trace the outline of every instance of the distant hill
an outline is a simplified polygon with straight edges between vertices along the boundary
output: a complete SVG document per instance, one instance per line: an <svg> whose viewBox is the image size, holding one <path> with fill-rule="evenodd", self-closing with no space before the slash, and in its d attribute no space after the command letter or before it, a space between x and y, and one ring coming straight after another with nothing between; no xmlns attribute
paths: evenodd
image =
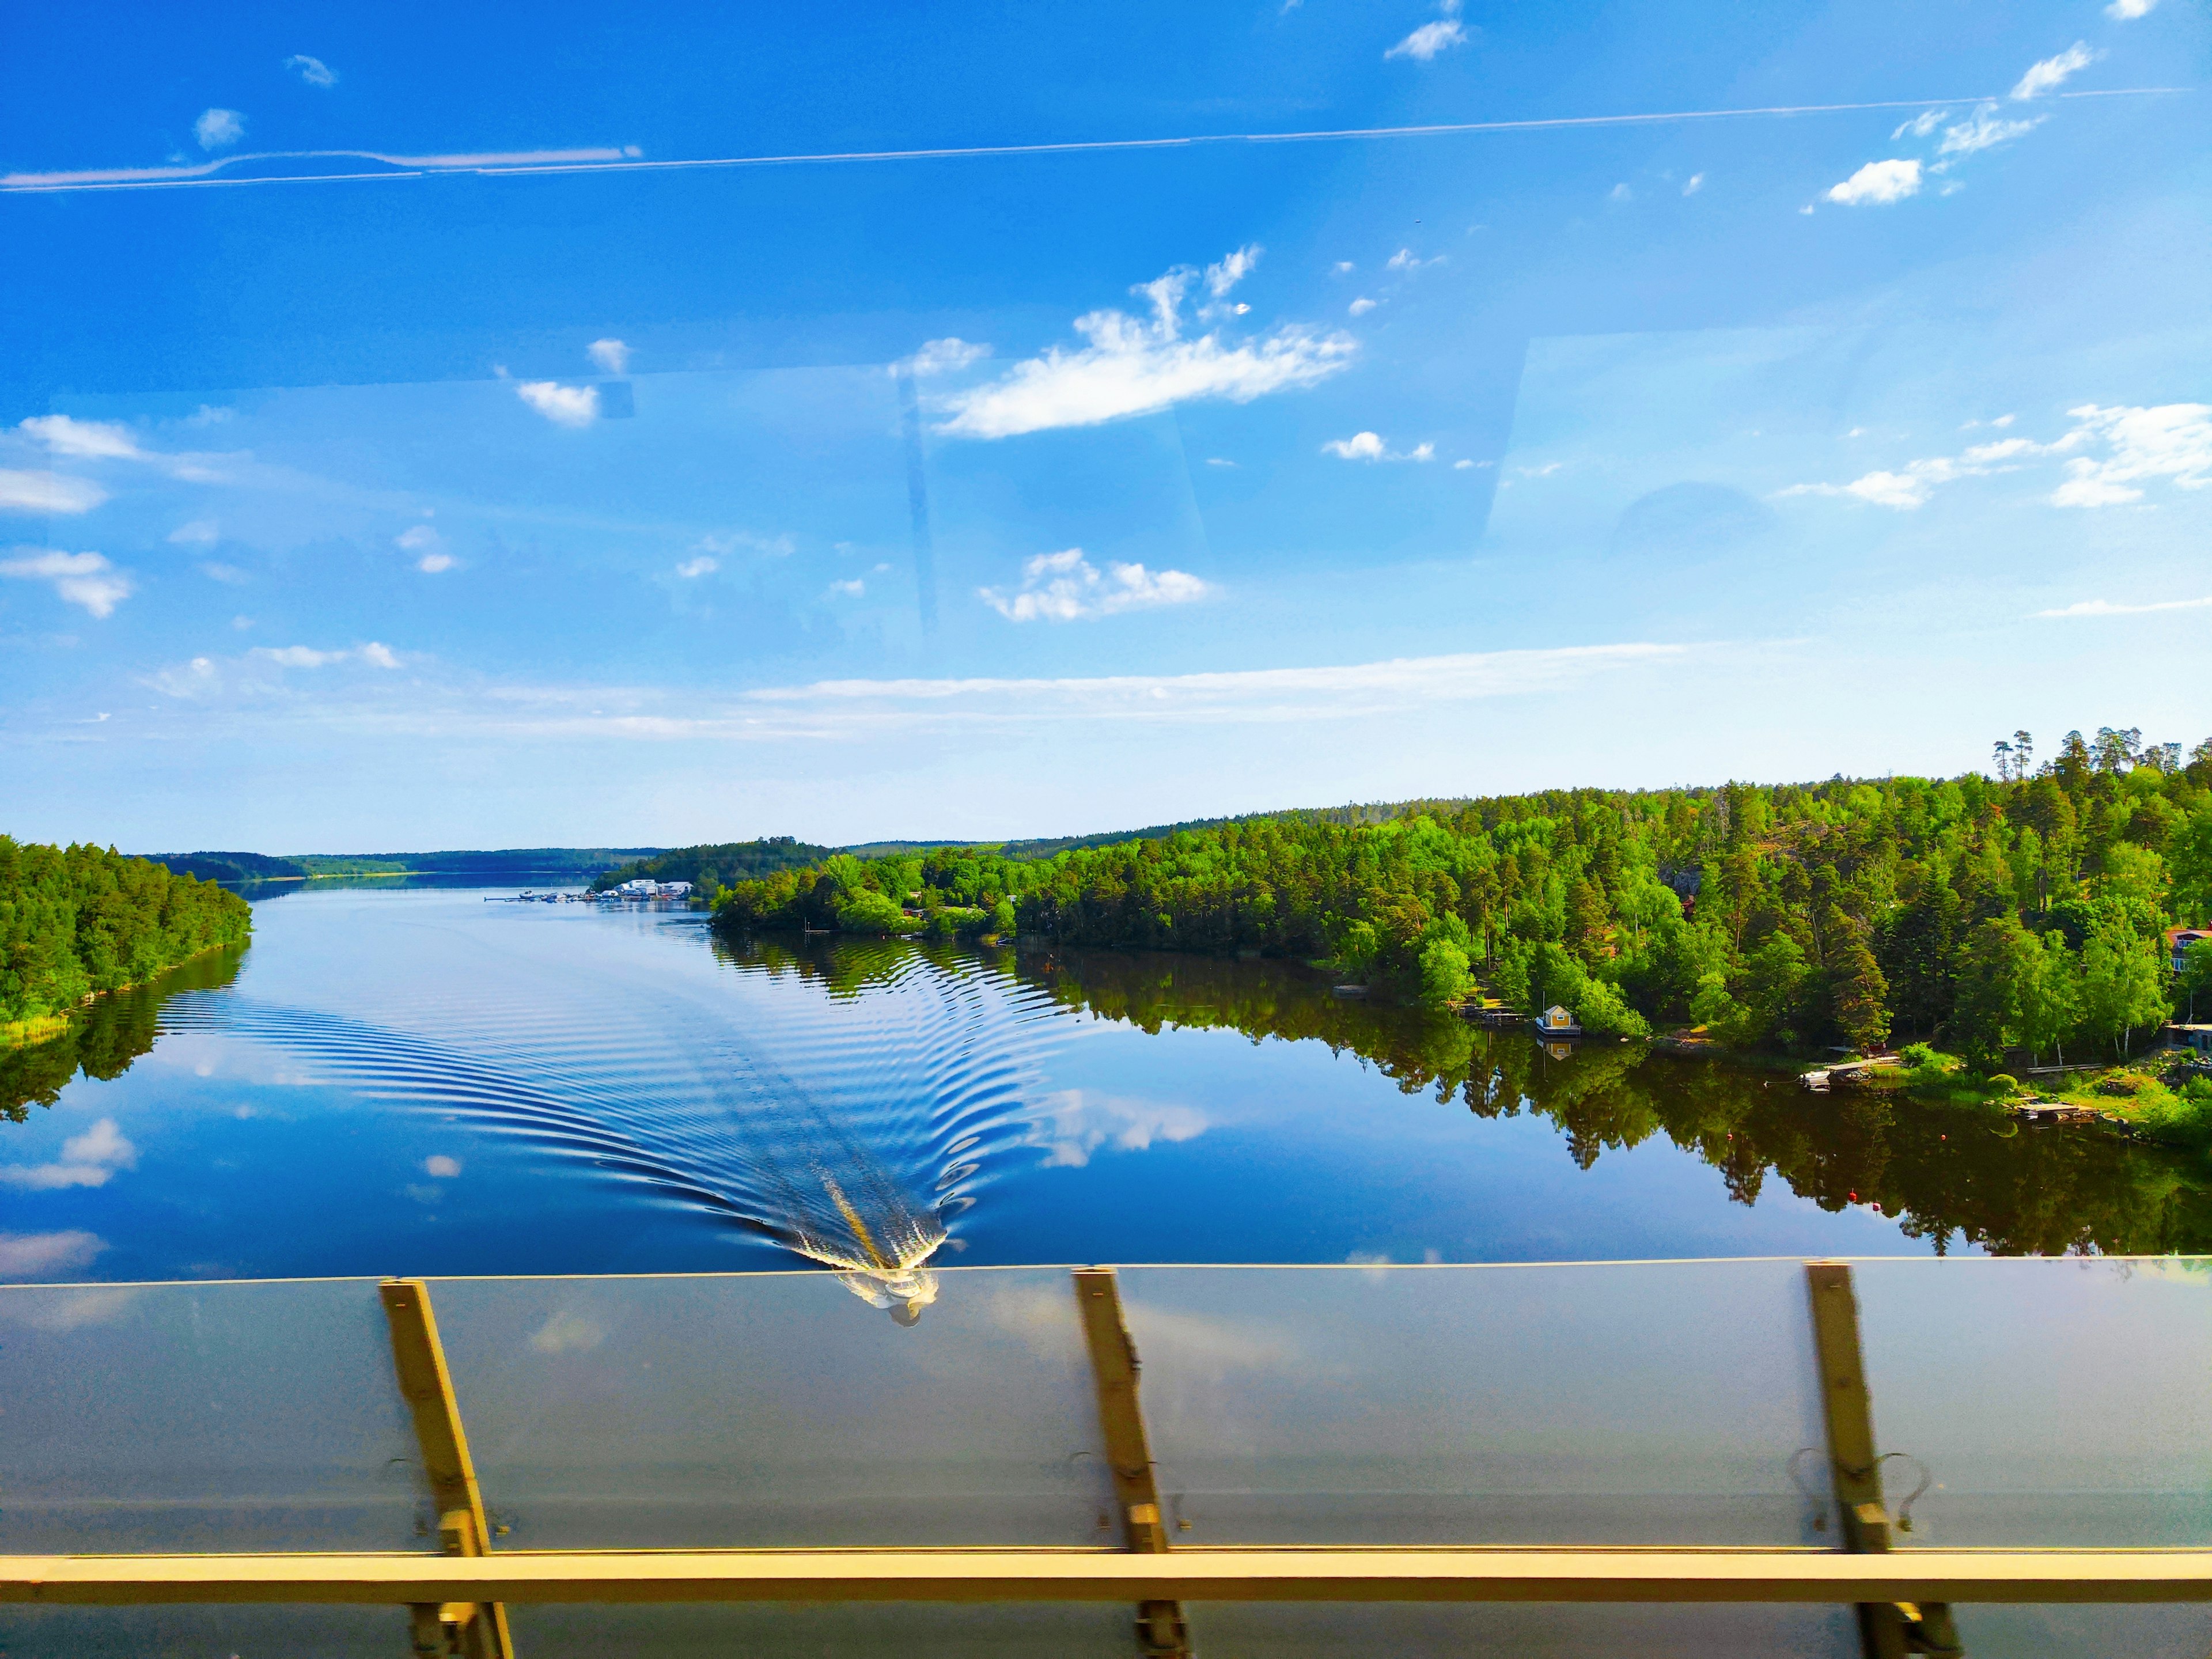
<svg viewBox="0 0 2212 1659"><path fill-rule="evenodd" d="M311 872L298 860L240 851L203 851L188 854L155 854L142 855L150 861L165 866L174 875L190 874L200 879L235 885L255 881L304 879Z"/></svg>
<svg viewBox="0 0 2212 1659"><path fill-rule="evenodd" d="M312 876L380 874L477 874L503 877L524 876L586 881L619 864L659 855L666 849L653 848L522 848L332 855L301 854L288 860Z"/></svg>

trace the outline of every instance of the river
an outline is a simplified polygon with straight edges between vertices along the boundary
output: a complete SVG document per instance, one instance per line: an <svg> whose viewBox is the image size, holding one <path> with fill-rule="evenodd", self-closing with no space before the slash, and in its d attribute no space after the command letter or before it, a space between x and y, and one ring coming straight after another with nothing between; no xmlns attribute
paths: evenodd
<svg viewBox="0 0 2212 1659"><path fill-rule="evenodd" d="M1328 979L1297 964L1101 951L975 951L817 938L723 942L682 909L498 902L505 888L297 891L258 903L252 946L94 1006L64 1043L0 1057L0 1277L39 1280L719 1270L821 1262L894 1313L927 1302L932 1266L1035 1262L1462 1261L2082 1250L2144 1253L2212 1247L2212 1203L2197 1163L2089 1130L2023 1130L1971 1110L1797 1090L1787 1073L1592 1044L1554 1058L1526 1037L1334 994Z"/></svg>

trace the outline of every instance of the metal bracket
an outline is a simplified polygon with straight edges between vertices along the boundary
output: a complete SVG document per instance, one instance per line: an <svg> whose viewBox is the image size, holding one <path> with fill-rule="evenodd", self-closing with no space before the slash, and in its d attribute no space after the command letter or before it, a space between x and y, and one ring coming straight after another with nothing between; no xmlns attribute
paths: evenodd
<svg viewBox="0 0 2212 1659"><path fill-rule="evenodd" d="M1074 1285L1092 1368L1107 1456L1121 1516L1125 1549L1133 1553L1166 1553L1170 1546L1138 1394L1140 1364L1123 1318L1115 1272L1110 1267L1074 1270ZM1140 1604L1136 1627L1139 1653L1146 1659L1189 1659L1191 1650L1187 1622L1177 1601L1149 1601Z"/></svg>
<svg viewBox="0 0 2212 1659"><path fill-rule="evenodd" d="M1851 1268L1844 1263L1810 1262L1807 1266L1828 1450L1837 1504L1841 1511L1843 1547L1850 1553L1887 1553L1891 1547L1891 1520L1883 1497L1869 1390L1866 1382ZM1905 1659L1907 1655L1964 1656L1948 1603L1869 1602L1856 1605L1863 1659Z"/></svg>
<svg viewBox="0 0 2212 1659"><path fill-rule="evenodd" d="M398 1386L410 1409L424 1468L438 1514L441 1552L447 1556L480 1557L489 1554L490 1533L425 1281L394 1279L379 1285L388 1323ZM504 1605L498 1603L425 1603L410 1604L413 1652L422 1659L513 1659L514 1651Z"/></svg>

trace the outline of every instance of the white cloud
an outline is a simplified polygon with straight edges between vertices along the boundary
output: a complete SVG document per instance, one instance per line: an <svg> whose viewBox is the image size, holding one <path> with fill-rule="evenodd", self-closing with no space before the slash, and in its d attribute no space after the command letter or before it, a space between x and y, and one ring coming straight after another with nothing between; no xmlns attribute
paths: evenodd
<svg viewBox="0 0 2212 1659"><path fill-rule="evenodd" d="M978 596L1003 616L1016 623L1036 620L1073 621L1200 599L1214 590L1193 575L1174 570L1148 571L1142 563L1109 562L1104 575L1089 563L1080 548L1073 549L1036 556L1024 563L1022 586L1011 594L997 588L980 588Z"/></svg>
<svg viewBox="0 0 2212 1659"><path fill-rule="evenodd" d="M1922 182L1922 163L1915 159L1893 159L1865 164L1850 178L1825 192L1826 199L1847 206L1891 204L1918 193Z"/></svg>
<svg viewBox="0 0 2212 1659"><path fill-rule="evenodd" d="M50 473L0 469L0 510L40 514L79 514L88 512L108 499L107 492L88 480Z"/></svg>
<svg viewBox="0 0 2212 1659"><path fill-rule="evenodd" d="M2063 52L2033 64L2023 75L2008 94L2015 100L2028 100L2056 89L2072 75L2093 62L2102 54L2090 50L2079 40Z"/></svg>
<svg viewBox="0 0 2212 1659"><path fill-rule="evenodd" d="M1055 345L981 387L948 395L939 404L947 416L935 429L951 435L994 439L1157 412L1188 401L1216 398L1242 404L1273 392L1313 385L1346 367L1355 346L1349 336L1316 334L1298 325L1285 325L1261 340L1227 343L1218 331L1185 340L1180 314L1182 299L1196 273L1181 267L1134 290L1152 301L1150 320L1107 308L1075 319L1074 328L1089 343L1073 351Z"/></svg>
<svg viewBox="0 0 2212 1659"><path fill-rule="evenodd" d="M319 88L327 88L335 85L339 76L321 60L308 54L295 54L283 60L282 67L295 72L305 84Z"/></svg>
<svg viewBox="0 0 2212 1659"><path fill-rule="evenodd" d="M1351 301L1347 308L1350 314L1354 317L1361 316L1376 308L1378 302L1366 296L1359 296Z"/></svg>
<svg viewBox="0 0 2212 1659"><path fill-rule="evenodd" d="M403 551L419 554L415 568L426 574L439 574L454 568L456 560L444 550L442 538L434 527L425 523L410 526L394 538L394 544Z"/></svg>
<svg viewBox="0 0 2212 1659"><path fill-rule="evenodd" d="M795 541L788 532L766 538L749 532L738 531L724 535L708 535L701 538L693 550L720 556L726 556L742 550L754 551L776 557L790 556L796 550Z"/></svg>
<svg viewBox="0 0 2212 1659"><path fill-rule="evenodd" d="M550 380L516 383L517 395L530 407L556 424L577 429L590 425L599 415L599 393L597 386L568 386Z"/></svg>
<svg viewBox="0 0 2212 1659"><path fill-rule="evenodd" d="M0 1166L0 1183L30 1190L53 1190L74 1188L94 1188L105 1185L117 1170L136 1167L137 1150L112 1118L102 1117L83 1133L64 1141L59 1162L34 1166Z"/></svg>
<svg viewBox="0 0 2212 1659"><path fill-rule="evenodd" d="M2212 487L2212 404L2178 404L2151 407L2077 406L2068 412L2076 423L2068 434L2048 444L2015 436L1971 447L1957 456L1917 459L1900 470L1872 471L1846 484L1812 483L1790 486L1777 495L1850 496L1892 508L1913 509L1925 504L1936 487L1961 478L2014 471L2033 459L2067 454L2066 479L2046 499L2057 507L2093 507L2130 503L2142 499L2141 481L2163 477L2188 490ZM2101 456L2078 453L2100 447L2106 452ZM2009 415L1990 424L2010 425Z"/></svg>
<svg viewBox="0 0 2212 1659"><path fill-rule="evenodd" d="M1608 194L1608 199L1616 202L1625 202L1632 199L1632 192L1629 185L1625 182L1620 182L1615 185Z"/></svg>
<svg viewBox="0 0 2212 1659"><path fill-rule="evenodd" d="M1470 470L1475 466L1476 463L1470 459L1462 459L1454 462L1454 470Z"/></svg>
<svg viewBox="0 0 2212 1659"><path fill-rule="evenodd" d="M2007 142L2030 131L2044 117L2036 117L2010 121L1998 118L1996 104L1985 102L1966 119L1947 129L1938 153L1945 156L1971 155Z"/></svg>
<svg viewBox="0 0 2212 1659"><path fill-rule="evenodd" d="M2066 607L2045 610L2033 614L2039 618L2069 618L2127 616L2212 608L2212 597L2197 599L2148 602L2138 604L2117 604L2101 599L2085 601Z"/></svg>
<svg viewBox="0 0 2212 1659"><path fill-rule="evenodd" d="M1698 193L1703 188L1707 175L1700 172L1692 174L1685 184L1680 193L1686 198Z"/></svg>
<svg viewBox="0 0 2212 1659"><path fill-rule="evenodd" d="M2087 404L2067 411L2077 425L2051 450L2102 444L2108 453L2101 459L2080 455L2066 462L2067 478L2049 498L2054 506L2089 507L2130 503L2142 499L2141 482L2166 477L2184 489L2212 488L2212 404L2175 404L2160 406L2104 408Z"/></svg>
<svg viewBox="0 0 2212 1659"><path fill-rule="evenodd" d="M1263 251L1259 244L1249 244L1234 251L1222 260L1206 267L1205 274L1209 294L1218 300L1226 295L1233 287L1253 270Z"/></svg>
<svg viewBox="0 0 2212 1659"><path fill-rule="evenodd" d="M136 590L132 580L97 552L75 554L52 550L23 550L19 556L0 561L0 577L50 581L63 601L81 606L96 618L104 618Z"/></svg>
<svg viewBox="0 0 2212 1659"><path fill-rule="evenodd" d="M210 106L195 122L193 130L196 139L203 149L210 150L236 144L244 135L245 118L240 112Z"/></svg>
<svg viewBox="0 0 2212 1659"><path fill-rule="evenodd" d="M858 598L865 595L865 583L862 578L833 580L829 586L828 592L830 596Z"/></svg>
<svg viewBox="0 0 2212 1659"><path fill-rule="evenodd" d="M203 574L213 580L230 585L245 585L251 580L248 573L238 567L220 562L202 562L198 567Z"/></svg>
<svg viewBox="0 0 2212 1659"><path fill-rule="evenodd" d="M622 340L610 337L593 341L587 348L587 353L592 362L605 374L618 376L626 374L630 355L630 348Z"/></svg>
<svg viewBox="0 0 2212 1659"><path fill-rule="evenodd" d="M1350 275L1356 269L1353 262L1344 260L1336 262L1332 268L1332 273L1338 276Z"/></svg>
<svg viewBox="0 0 2212 1659"><path fill-rule="evenodd" d="M1949 113L1948 109L1931 108L1898 126L1892 133L1891 139L1893 143L1909 135L1915 137L1927 137Z"/></svg>
<svg viewBox="0 0 2212 1659"><path fill-rule="evenodd" d="M303 646L254 648L249 654L283 667L312 669L349 661L357 661L387 670L397 670L402 665L397 654L381 642L371 641L356 649L322 650Z"/></svg>
<svg viewBox="0 0 2212 1659"><path fill-rule="evenodd" d="M88 1266L106 1246L105 1241L90 1231L75 1230L37 1234L0 1234L0 1279L14 1281L35 1280Z"/></svg>
<svg viewBox="0 0 2212 1659"><path fill-rule="evenodd" d="M680 562L675 567L675 574L684 580L693 580L714 572L720 568L719 560L711 555L702 554Z"/></svg>
<svg viewBox="0 0 2212 1659"><path fill-rule="evenodd" d="M990 356L992 349L988 345L967 342L955 336L927 342L919 350L893 367L921 378L960 371Z"/></svg>
<svg viewBox="0 0 2212 1659"><path fill-rule="evenodd" d="M1205 463L1207 466L1221 468L1235 468L1237 464L1231 459L1219 457L1208 457Z"/></svg>
<svg viewBox="0 0 2212 1659"><path fill-rule="evenodd" d="M180 545L210 545L219 539L219 530L216 521L198 519L179 526L165 538L171 544Z"/></svg>
<svg viewBox="0 0 2212 1659"><path fill-rule="evenodd" d="M429 1176L440 1179L450 1179L457 1177L462 1173L463 1165L460 1160L444 1154L433 1154L423 1159L423 1169Z"/></svg>
<svg viewBox="0 0 2212 1659"><path fill-rule="evenodd" d="M1417 270L1426 266L1445 262L1447 256L1440 254L1425 260L1415 256L1410 248L1402 247L1387 261L1387 268L1395 270Z"/></svg>
<svg viewBox="0 0 2212 1659"><path fill-rule="evenodd" d="M1371 431L1361 431L1346 439L1326 441L1322 447L1322 452L1346 460L1426 462L1434 457L1433 443L1425 442L1407 452L1388 451L1379 434Z"/></svg>
<svg viewBox="0 0 2212 1659"><path fill-rule="evenodd" d="M1419 27L1384 52L1385 60L1404 57L1424 62L1431 61L1443 51L1465 43L1468 38L1464 26L1455 18L1443 18Z"/></svg>
<svg viewBox="0 0 2212 1659"><path fill-rule="evenodd" d="M2148 15L2155 6L2157 0L2112 0L2104 9L2106 15L2117 21L2133 21Z"/></svg>
<svg viewBox="0 0 2212 1659"><path fill-rule="evenodd" d="M52 454L78 459L144 459L131 430L118 423L83 421L64 415L27 417L20 423L21 430L46 445Z"/></svg>

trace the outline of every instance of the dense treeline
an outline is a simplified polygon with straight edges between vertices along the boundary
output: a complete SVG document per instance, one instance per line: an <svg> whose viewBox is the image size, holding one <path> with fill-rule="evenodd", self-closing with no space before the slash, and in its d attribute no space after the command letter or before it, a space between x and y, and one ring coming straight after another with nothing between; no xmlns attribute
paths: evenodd
<svg viewBox="0 0 2212 1659"><path fill-rule="evenodd" d="M1374 823L1350 813L1293 813L1026 862L966 848L866 861L842 856L734 886L717 914L726 926L803 926L884 933L957 915L968 932L1018 931L1063 943L1330 957L1346 969L1448 1001L1480 983L1523 1009L1564 1002L1593 1030L1632 1034L1655 1024L1698 1026L1733 1046L1802 1048L1933 1039L1991 1066L2007 1051L2120 1050L2167 1016L2175 990L2165 930L2212 917L2212 745L2142 744L2138 732L2105 730L2093 742L2069 732L2054 759L2037 767L2025 732L1999 747L1997 775L1638 792L1565 791L1431 805ZM2199 946L2189 971L2212 991L2212 950Z"/></svg>
<svg viewBox="0 0 2212 1659"><path fill-rule="evenodd" d="M591 890L605 891L631 879L647 878L664 882L689 881L705 896L716 896L723 887L779 870L811 866L831 856L831 849L781 836L749 842L692 846L629 861L595 877Z"/></svg>
<svg viewBox="0 0 2212 1659"><path fill-rule="evenodd" d="M245 900L216 884L173 872L162 865L87 845L64 848L21 842L0 835L0 1022L16 1022L66 1012L91 994L135 985L214 947L243 944L251 931L250 908Z"/></svg>

